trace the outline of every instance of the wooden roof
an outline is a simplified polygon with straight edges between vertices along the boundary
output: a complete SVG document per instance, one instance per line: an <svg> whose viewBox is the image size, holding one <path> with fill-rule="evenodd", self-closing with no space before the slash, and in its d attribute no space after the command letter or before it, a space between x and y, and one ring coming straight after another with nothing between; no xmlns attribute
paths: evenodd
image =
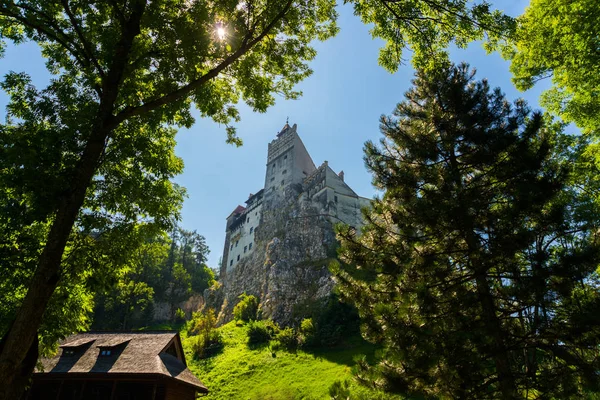
<svg viewBox="0 0 600 400"><path fill-rule="evenodd" d="M121 376L129 374L160 376L178 381L194 387L198 392L209 392L203 383L187 368L179 334L175 332L163 332L92 332L73 335L62 341L58 354L52 358L40 358L41 370L36 369L35 374L39 376L57 376L89 374L113 374ZM111 355L107 356L100 355L100 351L111 348ZM171 345L175 346L175 355L167 353ZM65 350L75 350L73 355L65 353Z"/></svg>

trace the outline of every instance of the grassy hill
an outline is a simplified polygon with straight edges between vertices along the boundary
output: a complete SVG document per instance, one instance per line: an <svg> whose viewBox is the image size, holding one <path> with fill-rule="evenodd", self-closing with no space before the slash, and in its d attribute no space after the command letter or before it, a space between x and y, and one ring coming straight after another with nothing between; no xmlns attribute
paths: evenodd
<svg viewBox="0 0 600 400"><path fill-rule="evenodd" d="M370 359L374 357L375 347L358 337L348 338L343 345L330 349L323 349L312 352L306 352L301 350L289 351L280 349L274 350L274 343L251 349L247 343L247 326L237 326L232 322L219 328L224 338L225 345L221 353L200 361L193 356L189 341L183 332L183 343L189 367L211 391L206 399L246 399L250 400L325 399L329 398L328 389L337 380L342 381L351 379L351 368L354 364L353 356L365 353ZM365 394L363 389L352 387L353 391L365 399L386 398L379 395Z"/></svg>

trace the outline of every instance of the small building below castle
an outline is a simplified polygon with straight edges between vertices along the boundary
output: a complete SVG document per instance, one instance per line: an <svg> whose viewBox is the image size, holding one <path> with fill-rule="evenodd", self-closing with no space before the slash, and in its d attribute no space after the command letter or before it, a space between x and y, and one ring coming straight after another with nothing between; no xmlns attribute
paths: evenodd
<svg viewBox="0 0 600 400"><path fill-rule="evenodd" d="M160 332L93 332L74 335L66 339L60 344L58 353L55 357L39 359L39 366L34 373L32 387L25 397L30 400L118 400L122 399L133 400L195 400L197 393L207 393L208 389L187 367L179 333L162 331Z"/></svg>

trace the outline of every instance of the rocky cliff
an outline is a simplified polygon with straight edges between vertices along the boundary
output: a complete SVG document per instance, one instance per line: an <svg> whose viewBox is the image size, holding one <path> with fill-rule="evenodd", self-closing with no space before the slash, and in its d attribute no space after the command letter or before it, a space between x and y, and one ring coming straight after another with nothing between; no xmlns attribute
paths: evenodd
<svg viewBox="0 0 600 400"><path fill-rule="evenodd" d="M221 285L219 289L206 291L207 307L213 307L219 311L219 320L222 324L232 319L232 311L240 294L245 292L257 296L260 300L260 307L264 318L271 318L281 324L286 325L299 321L305 314L312 303L329 295L333 287L333 282L327 267L335 256L336 241L330 212L335 205L327 201L327 196L309 198L299 185L293 185L286 189L284 196L266 197L260 224L255 233L255 250L221 278Z"/></svg>

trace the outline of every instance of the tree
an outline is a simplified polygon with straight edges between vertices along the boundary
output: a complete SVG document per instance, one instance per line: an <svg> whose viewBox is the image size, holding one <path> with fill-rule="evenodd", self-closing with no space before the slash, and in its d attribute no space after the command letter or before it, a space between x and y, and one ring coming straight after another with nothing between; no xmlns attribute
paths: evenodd
<svg viewBox="0 0 600 400"><path fill-rule="evenodd" d="M180 234L181 242L180 246L181 250L181 262L183 266L189 273L191 277L191 291L201 294L213 284L214 280L214 272L206 264L207 256L210 252L203 236L194 231L188 231L181 229Z"/></svg>
<svg viewBox="0 0 600 400"><path fill-rule="evenodd" d="M452 44L462 47L473 41L486 39L487 45L492 47L501 41L510 37L515 27L514 19L497 10L493 10L487 1L469 2L462 0L414 0L410 1L390 0L346 0L345 2L353 4L355 13L366 24L373 24L372 35L385 40L385 45L380 51L379 64L391 72L395 72L400 64L406 61L403 57L405 49L411 49L413 65L423 68L435 65L436 61L447 57L446 49Z"/></svg>
<svg viewBox="0 0 600 400"><path fill-rule="evenodd" d="M21 227L34 226L38 240L27 257L1 261L3 265L19 268L26 262L29 279L19 294L18 309L8 327L4 328L0 361L0 399L19 396L23 388L15 379L31 372L32 367L21 369L28 353L35 359L35 341L49 304L63 277L62 266L75 239L104 234L117 226L124 228L139 220L167 228L181 203L182 191L170 183L170 178L182 169L181 161L173 154L175 126L189 127L194 122L189 109L194 104L201 114L227 126L228 141L241 144L229 122L240 119L234 104L243 99L256 111L263 111L274 102L275 92L291 99L299 95L292 87L311 73L306 63L316 55L309 43L314 39L326 39L336 33L334 0L244 1L162 0L149 2L144 0L87 1L73 0L24 1L5 1L0 6L0 36L17 43L29 40L40 44L48 70L56 76L44 90L36 89L26 74L9 73L2 85L12 99L8 107L8 121L2 128L3 159L2 176L3 236L11 242L6 247L21 246Z"/></svg>
<svg viewBox="0 0 600 400"><path fill-rule="evenodd" d="M111 329L118 329L123 330L145 326L151 320L154 300L157 294L163 293L166 289L166 284L162 275L162 270L165 266L169 247L162 232L155 236L148 238L132 252L131 259L116 272L115 282L103 288L97 289L94 298L94 305L92 329L106 330Z"/></svg>
<svg viewBox="0 0 600 400"><path fill-rule="evenodd" d="M163 269L163 281L167 283L167 287L161 298L170 304L171 316L173 320L178 303L188 299L193 292L200 294L214 282L214 275L212 271L205 263L209 250L205 242L205 238L194 231L187 231L178 227L171 233L171 245L168 259L166 265Z"/></svg>
<svg viewBox="0 0 600 400"><path fill-rule="evenodd" d="M554 114L560 116L565 122L573 122L586 133L600 136L600 54L598 50L600 43L597 33L600 20L600 4L593 0L532 0L524 14L517 19L517 30L513 40L508 42L503 48L503 55L511 61L511 70L514 82L519 89L525 90L530 88L541 79L551 78L553 86L541 96L541 104Z"/></svg>
<svg viewBox="0 0 600 400"><path fill-rule="evenodd" d="M116 283L97 292L94 301L93 329L121 329L145 327L152 321L154 305L156 301L169 303L170 319L174 319L179 304L195 293L200 294L214 282L214 276L211 269L204 263L209 250L205 243L205 238L194 231L187 231L176 226L170 236L162 232L149 237L132 252L131 258L116 274Z"/></svg>
<svg viewBox="0 0 600 400"><path fill-rule="evenodd" d="M360 364L358 379L363 383L386 391L435 398L581 398L585 389L598 390L600 319L595 311L600 304L600 290L597 269L600 254L597 233L598 214L579 213L580 192L567 185L571 169L564 155L571 151L562 143L567 143L539 113L531 113L522 99L511 105L497 88L491 91L486 81L475 81L467 66L444 65L427 73L418 70L414 85L392 116L380 118L383 136L380 146L367 142L364 156L376 187L386 192L365 213L367 223L360 236L347 226L339 229L342 263L331 267L345 299L356 305L363 323L363 335L384 347L383 358L377 365Z"/></svg>

